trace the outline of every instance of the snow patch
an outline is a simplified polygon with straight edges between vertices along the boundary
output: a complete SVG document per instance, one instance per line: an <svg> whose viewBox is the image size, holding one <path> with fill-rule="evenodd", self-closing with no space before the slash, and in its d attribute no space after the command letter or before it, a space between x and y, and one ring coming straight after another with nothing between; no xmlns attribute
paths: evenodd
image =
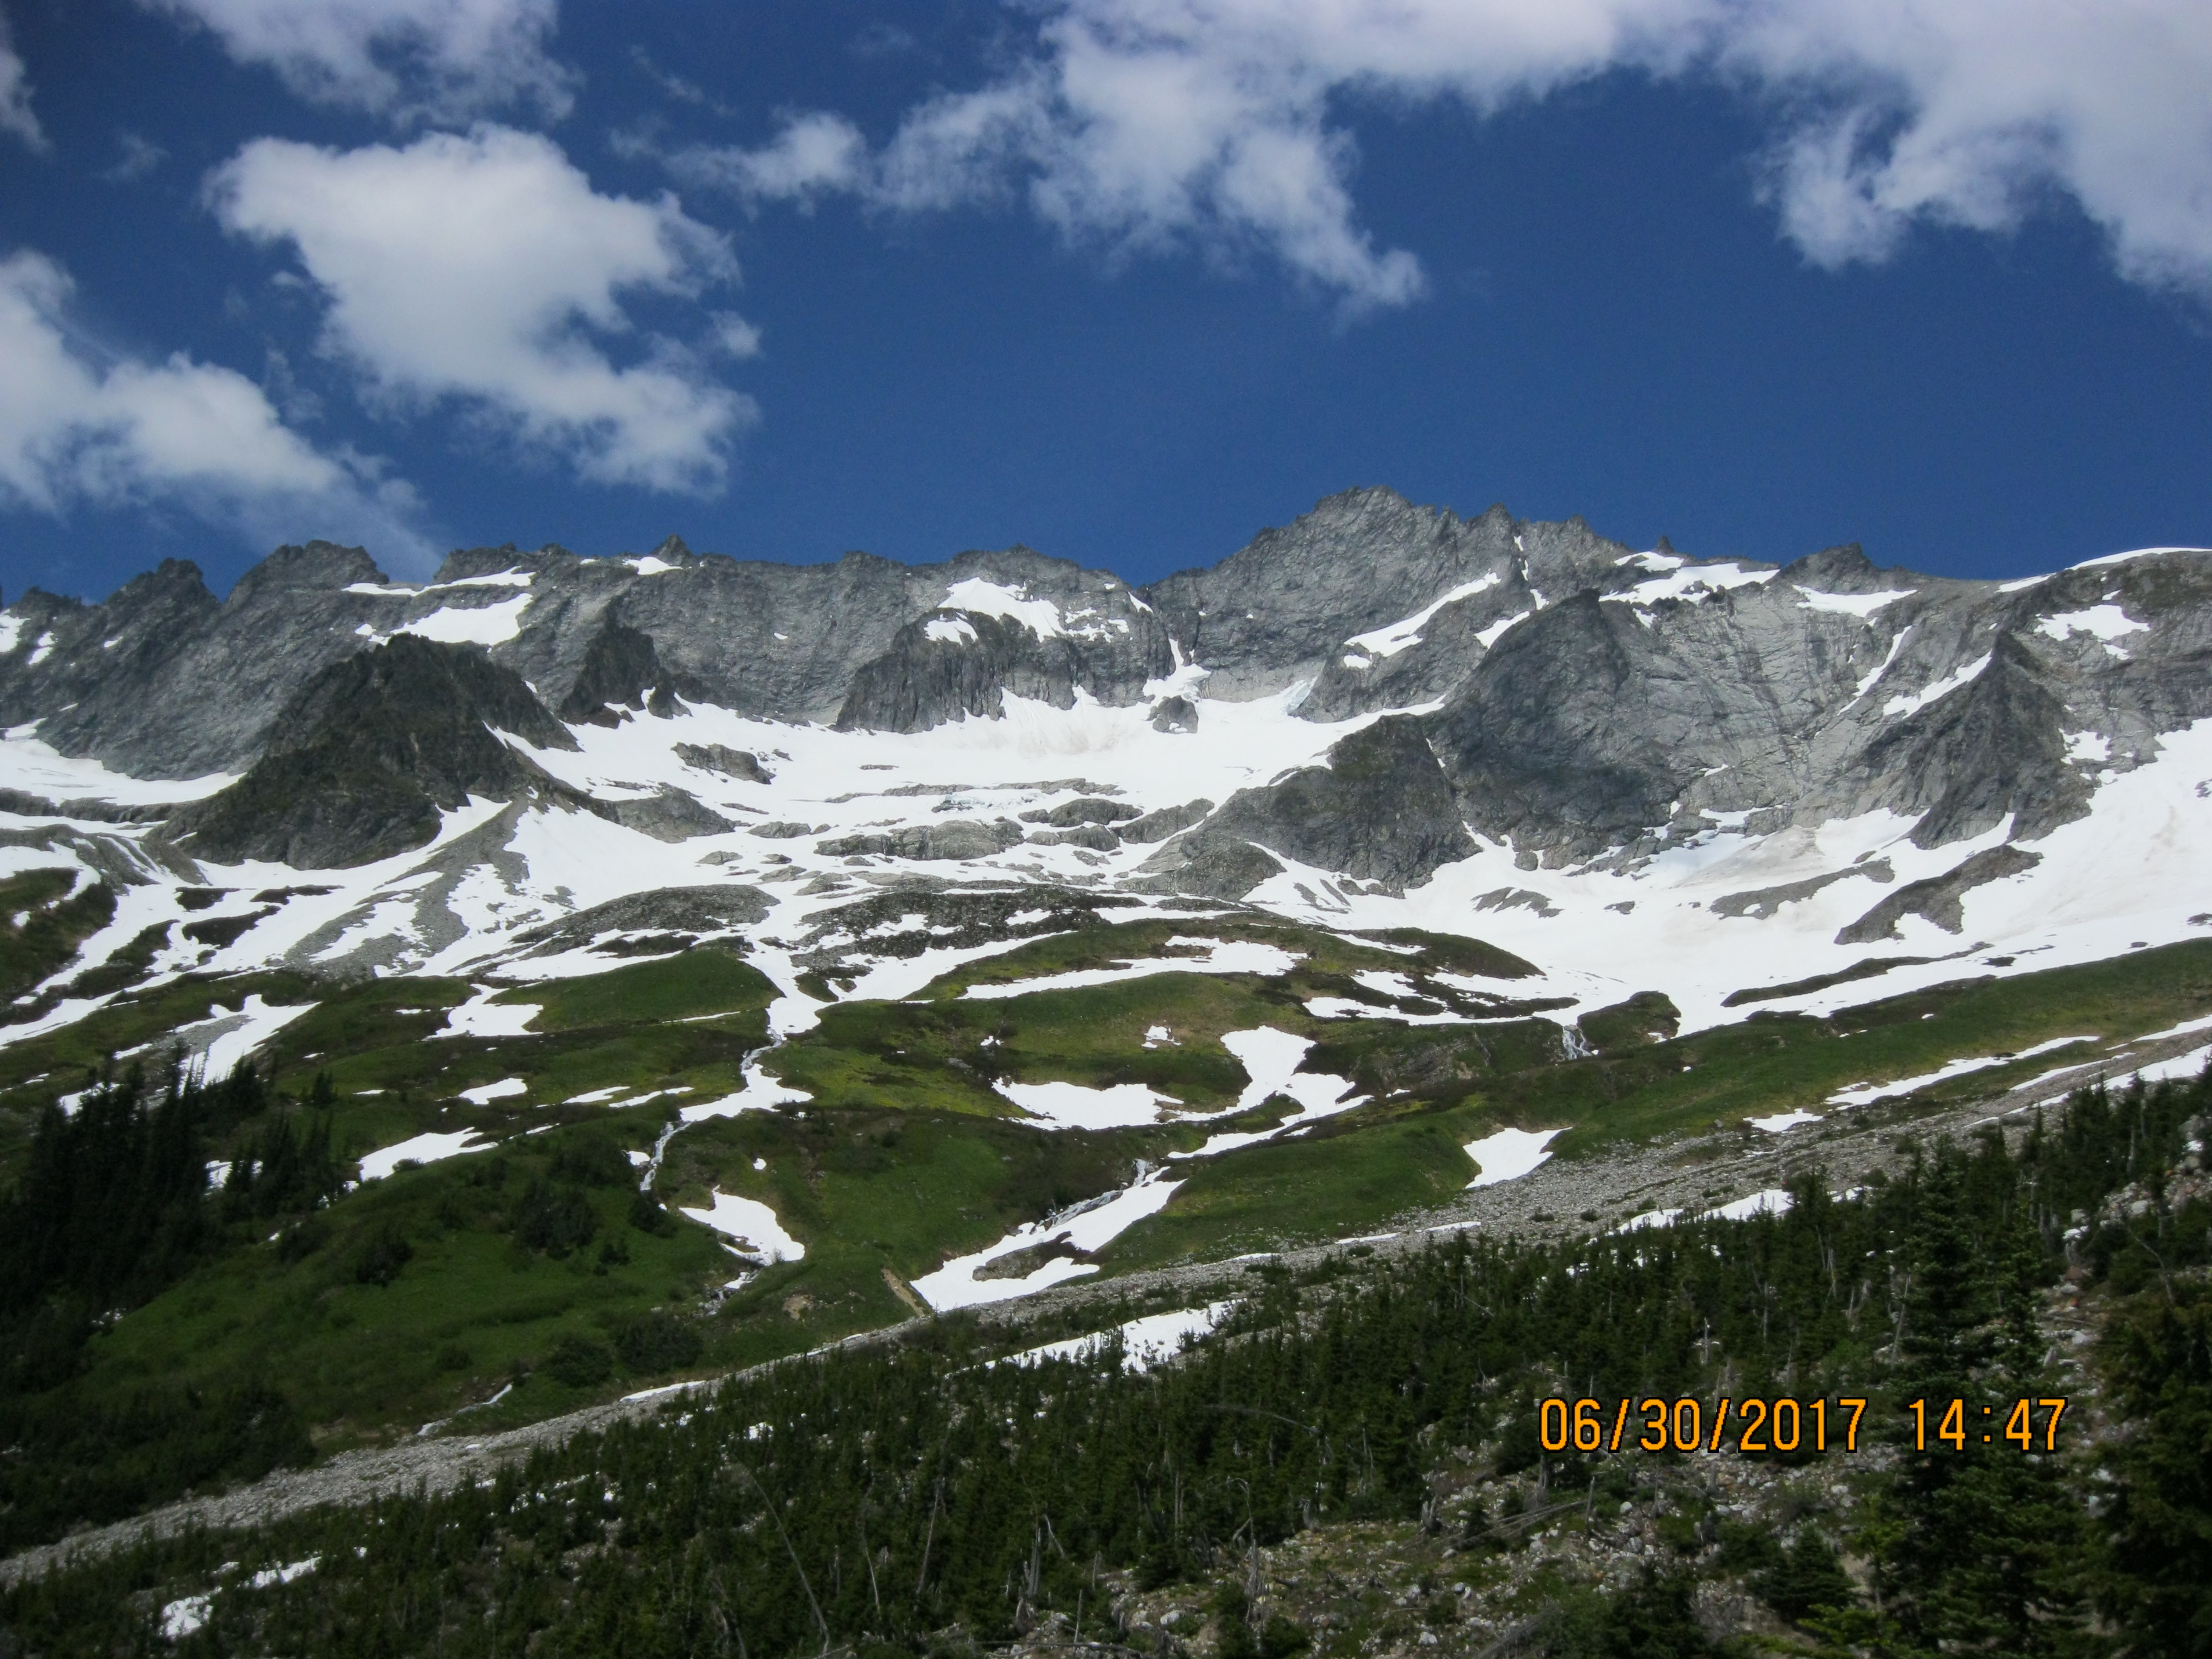
<svg viewBox="0 0 2212 1659"><path fill-rule="evenodd" d="M1248 941L1230 941L1177 936L1168 939L1168 945L1206 950L1205 956L1177 958L1123 959L1115 968L1077 970L1026 981L969 987L963 994L970 1000L1004 1000L1043 991L1089 988L1166 973L1251 974L1274 978L1288 973L1303 957L1267 944Z"/></svg>
<svg viewBox="0 0 2212 1659"><path fill-rule="evenodd" d="M952 585L937 608L942 611L961 611L1012 620L1042 638L1061 635L1066 632L1059 610L1050 600L1029 599L1025 591L1008 587L981 578L969 578Z"/></svg>
<svg viewBox="0 0 2212 1659"><path fill-rule="evenodd" d="M225 1078L289 1024L313 1009L316 1003L270 1006L257 993L246 997L237 1012L226 1012L218 1006L210 1007L210 1018L177 1030L172 1040L201 1057L203 1074L210 1082Z"/></svg>
<svg viewBox="0 0 2212 1659"><path fill-rule="evenodd" d="M711 1206L706 1209L684 1207L681 1212L724 1237L732 1253L765 1265L779 1261L803 1260L805 1247L786 1231L770 1206L760 1201L723 1193L717 1188L711 1192Z"/></svg>
<svg viewBox="0 0 2212 1659"><path fill-rule="evenodd" d="M488 1105L495 1100L511 1097L527 1093L528 1085L520 1079L511 1078L459 1091L460 1097L479 1106Z"/></svg>
<svg viewBox="0 0 2212 1659"><path fill-rule="evenodd" d="M497 1143L489 1140L478 1140L478 1130L466 1129L451 1133L426 1133L365 1155L360 1161L361 1179L365 1182L388 1177L402 1161L427 1164L460 1155L491 1150Z"/></svg>
<svg viewBox="0 0 2212 1659"><path fill-rule="evenodd" d="M1182 1183L1162 1179L1162 1170L1140 1167L1142 1173L1135 1184L1040 1222L1024 1224L981 1251L953 1259L935 1272L913 1281L913 1288L937 1311L1018 1298L1073 1278L1096 1273L1097 1265L1057 1255L1023 1278L976 1279L975 1271L1000 1257L1038 1245L1059 1242L1082 1254L1093 1254L1133 1225L1162 1210Z"/></svg>
<svg viewBox="0 0 2212 1659"><path fill-rule="evenodd" d="M501 991L499 986L477 986L474 997L450 1011L445 1028L430 1035L434 1038L470 1036L483 1037L503 1037L529 1035L531 1024L542 1011L542 1005L495 1003L489 1000Z"/></svg>
<svg viewBox="0 0 2212 1659"><path fill-rule="evenodd" d="M1160 1121L1160 1107L1182 1103L1174 1097L1157 1093L1142 1084L1127 1084L1097 1089L1069 1082L1021 1084L1000 1081L993 1087L1043 1127L1054 1129L1105 1129L1153 1124Z"/></svg>
<svg viewBox="0 0 2212 1659"><path fill-rule="evenodd" d="M512 641L520 632L522 615L535 597L526 592L507 600L481 607L446 606L382 634L366 623L356 630L378 645L386 644L392 636L404 632L435 642L457 644L471 643L488 647Z"/></svg>
<svg viewBox="0 0 2212 1659"><path fill-rule="evenodd" d="M690 1125L711 1119L734 1116L748 1111L769 1110L781 1105L807 1102L813 1098L809 1092L788 1086L768 1074L757 1065L746 1065L743 1069L745 1087L732 1094L684 1107L679 1115L684 1122Z"/></svg>
<svg viewBox="0 0 2212 1659"><path fill-rule="evenodd" d="M173 1643L196 1633L204 1626L211 1609L212 1595L204 1594L183 1598L166 1603L160 1612L160 1632L163 1638Z"/></svg>
<svg viewBox="0 0 2212 1659"><path fill-rule="evenodd" d="M1535 1132L1508 1127L1465 1145L1464 1150L1480 1171L1467 1184L1469 1188L1489 1187L1526 1176L1549 1159L1548 1144L1564 1131L1558 1128Z"/></svg>
<svg viewBox="0 0 2212 1659"><path fill-rule="evenodd" d="M1754 1127L1769 1133L1781 1133L1801 1125L1822 1121L1821 1115L1802 1110L1795 1110L1763 1118L1753 1118L1747 1121Z"/></svg>
<svg viewBox="0 0 2212 1659"><path fill-rule="evenodd" d="M1884 705L1883 716L1887 719L1913 714L1972 681L1986 668L1991 659L1991 654L1986 653L1917 692L1893 696Z"/></svg>
<svg viewBox="0 0 2212 1659"><path fill-rule="evenodd" d="M1780 1216L1791 1208L1794 1200L1787 1189L1765 1189L1705 1212L1705 1218L1735 1220L1747 1220L1760 1215Z"/></svg>
<svg viewBox="0 0 2212 1659"><path fill-rule="evenodd" d="M1622 592L1601 595L1604 600L1647 606L1664 599L1704 599L1717 592L1770 582L1778 573L1776 569L1752 570L1733 562L1719 562L1708 565L1673 569L1668 574L1638 584ZM1660 556L1642 556L1644 568L1658 568L1652 562Z"/></svg>
<svg viewBox="0 0 2212 1659"><path fill-rule="evenodd" d="M1306 1073L1299 1069L1313 1041L1269 1027L1223 1034L1222 1045L1240 1061L1250 1079L1234 1106L1218 1115L1233 1115L1261 1106L1279 1095L1297 1103L1300 1110L1272 1129L1216 1133L1196 1151L1170 1154L1176 1159L1213 1157L1239 1147L1279 1138L1367 1103L1368 1096L1352 1096L1353 1082L1331 1074Z"/></svg>
<svg viewBox="0 0 2212 1659"><path fill-rule="evenodd" d="M1348 649L1387 659L1421 642L1422 631L1439 611L1449 605L1483 592L1502 580L1500 574L1494 572L1455 587L1413 615L1385 627L1349 638L1345 643ZM1347 656L1346 666L1368 666L1366 662L1355 664Z"/></svg>
<svg viewBox="0 0 2212 1659"><path fill-rule="evenodd" d="M973 625L963 617L947 618L933 618L925 624L924 631L927 638L937 641L957 644L973 643L978 636Z"/></svg>
<svg viewBox="0 0 2212 1659"><path fill-rule="evenodd" d="M1903 599L1911 598L1918 590L1894 590L1866 594L1841 594L1826 592L1793 584L1804 599L1798 609L1853 616L1863 621L1871 619L1880 610Z"/></svg>
<svg viewBox="0 0 2212 1659"><path fill-rule="evenodd" d="M1486 651L1493 647L1502 635L1532 615L1533 611L1525 611L1498 620L1477 631L1474 636Z"/></svg>
<svg viewBox="0 0 2212 1659"><path fill-rule="evenodd" d="M318 1554L298 1561L257 1571L250 1582L253 1589L264 1589L272 1586L288 1584L315 1571L321 1558Z"/></svg>
<svg viewBox="0 0 2212 1659"><path fill-rule="evenodd" d="M2070 566L2068 569L2082 569L2112 565L2137 559L2179 553L2203 553L2212 550L2202 548L2178 546L2158 546L2134 550L2100 556Z"/></svg>
<svg viewBox="0 0 2212 1659"><path fill-rule="evenodd" d="M2206 1046L2173 1058L2143 1067L2133 1073L2147 1084L2165 1080L2193 1081L2202 1073L2209 1059L2212 1059L2212 1046Z"/></svg>
<svg viewBox="0 0 2212 1659"><path fill-rule="evenodd" d="M1121 1346L1123 1370L1137 1373L1177 1357L1187 1342L1208 1334L1237 1303L1225 1299L1200 1308L1180 1310L1132 1319L1110 1330L1044 1344L990 1363L1026 1367L1056 1359L1087 1360L1102 1352L1118 1339Z"/></svg>
<svg viewBox="0 0 2212 1659"><path fill-rule="evenodd" d="M1936 1072L1888 1082L1855 1085L1828 1096L1828 1104L1853 1107L1865 1105L1887 1096L1908 1094L1925 1087L1986 1069L2008 1065L2071 1046L2096 1041L2093 1036L2071 1036L2051 1040L2017 1052L1993 1055L1954 1059Z"/></svg>
<svg viewBox="0 0 2212 1659"><path fill-rule="evenodd" d="M2130 618L2119 605L2108 602L2076 611L2057 614L2041 620L2037 625L2036 632L2063 642L2076 633L2090 635L2102 643L2109 654L2124 658L2126 653L2117 649L2114 642L2135 632L2148 632L2150 624Z"/></svg>

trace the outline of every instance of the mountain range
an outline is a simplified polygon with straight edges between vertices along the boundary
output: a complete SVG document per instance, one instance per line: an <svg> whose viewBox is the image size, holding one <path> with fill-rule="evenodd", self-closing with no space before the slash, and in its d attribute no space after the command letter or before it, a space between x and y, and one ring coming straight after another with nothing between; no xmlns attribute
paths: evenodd
<svg viewBox="0 0 2212 1659"><path fill-rule="evenodd" d="M191 565L170 561L95 605L29 592L0 616L0 699L25 816L116 826L69 831L183 884L232 865L355 871L459 836L461 818L502 802L504 831L467 833L516 905L551 915L613 872L577 884L520 846L521 816L589 814L624 830L621 890L726 880L805 884L810 915L833 888L972 878L1247 901L1292 914L1504 933L1549 969L1586 971L1653 950L1770 959L1778 933L1807 974L1875 939L2078 953L2068 933L2185 936L2197 724L2212 713L2212 553L2151 549L2021 582L1965 582L1877 568L1853 546L1772 565L1627 550L1583 525L1520 522L1501 507L1470 520L1373 489L1336 496L1220 562L1139 587L1018 548L912 568L858 554L813 567L696 556L673 538L646 557L583 559L558 548L457 551L427 585L390 581L358 548L281 548L217 602ZM412 968L454 949L434 920L369 943L357 924L390 900L342 878L313 929L257 925L203 963L186 947L155 967Z"/></svg>
<svg viewBox="0 0 2212 1659"><path fill-rule="evenodd" d="M89 1336L91 1376L289 1375L335 1444L476 1408L524 1421L620 1384L546 1358L604 1326L678 1314L703 1334L665 1349L710 1367L1085 1279L1403 1228L1462 1193L1628 1143L1664 1159L1819 1143L1863 1114L2197 1066L2189 1036L2212 1024L2212 550L2151 548L2001 584L1924 576L1835 547L1778 563L1627 548L1584 525L1455 514L1370 489L1334 496L1213 565L1139 586L1018 547L912 568L862 554L801 567L696 555L673 537L645 556L466 549L422 584L390 580L360 548L282 547L217 599L191 564L167 562L95 605L29 591L0 621L0 1166L20 1177L34 1140L134 1065L228 1079L244 1063L337 1172L252 1208L240 1194L302 1143L217 1113L206 1125L209 1199L243 1215L212 1255Z"/></svg>

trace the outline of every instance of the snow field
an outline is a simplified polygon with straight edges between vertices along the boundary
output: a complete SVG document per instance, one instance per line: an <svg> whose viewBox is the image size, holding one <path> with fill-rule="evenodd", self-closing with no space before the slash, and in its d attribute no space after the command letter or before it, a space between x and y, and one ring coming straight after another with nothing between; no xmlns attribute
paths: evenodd
<svg viewBox="0 0 2212 1659"><path fill-rule="evenodd" d="M473 1128L448 1133L425 1133L368 1154L360 1160L361 1179L364 1182L388 1177L404 1160L425 1164L456 1156L493 1150L497 1143L478 1139L479 1132Z"/></svg>
<svg viewBox="0 0 2212 1659"><path fill-rule="evenodd" d="M1464 1151L1479 1166L1479 1173L1467 1184L1469 1189L1492 1186L1523 1176L1549 1159L1548 1144L1564 1130L1527 1131L1509 1127L1465 1145Z"/></svg>
<svg viewBox="0 0 2212 1659"><path fill-rule="evenodd" d="M1097 1265L1062 1256L1050 1257L1033 1271L1019 1278L977 1279L976 1270L1003 1255L1060 1241L1085 1254L1095 1253L1130 1227L1164 1209L1182 1182L1163 1179L1159 1169L1145 1170L1134 1185L1044 1220L1024 1225L981 1251L952 1259L933 1273L913 1281L913 1288L937 1311L1014 1299L1071 1279L1097 1273Z"/></svg>
<svg viewBox="0 0 2212 1659"><path fill-rule="evenodd" d="M786 1231L772 1208L763 1202L714 1190L708 1208L684 1207L680 1212L723 1237L732 1253L759 1265L805 1259L805 1247Z"/></svg>
<svg viewBox="0 0 2212 1659"><path fill-rule="evenodd" d="M1179 1310L1133 1319L1109 1330L1041 1345L988 1364L1030 1366L1052 1359L1085 1359L1103 1352L1118 1339L1121 1345L1123 1370L1141 1372L1177 1357L1186 1345L1210 1333L1237 1303L1231 1298L1198 1308Z"/></svg>

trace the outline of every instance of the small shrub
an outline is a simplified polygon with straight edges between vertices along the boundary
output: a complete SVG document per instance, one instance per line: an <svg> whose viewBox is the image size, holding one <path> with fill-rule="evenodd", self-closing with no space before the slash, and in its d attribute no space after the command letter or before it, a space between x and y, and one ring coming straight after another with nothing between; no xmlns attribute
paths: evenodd
<svg viewBox="0 0 2212 1659"><path fill-rule="evenodd" d="M312 1214L283 1229L275 1243L278 1260L287 1265L295 1263L319 1250L328 1242L331 1229L326 1218L318 1214Z"/></svg>
<svg viewBox="0 0 2212 1659"><path fill-rule="evenodd" d="M559 1259L591 1240L596 1230L597 1218L587 1198L579 1188L552 1184L533 1181L515 1209L514 1235L525 1246Z"/></svg>
<svg viewBox="0 0 2212 1659"><path fill-rule="evenodd" d="M568 1140L556 1150L550 1170L554 1177L591 1187L618 1187L631 1180L635 1172L622 1152L610 1142L593 1135Z"/></svg>
<svg viewBox="0 0 2212 1659"><path fill-rule="evenodd" d="M615 1356L605 1343L579 1334L568 1333L558 1337L543 1361L542 1369L555 1380L572 1388L585 1388L604 1383L614 1374Z"/></svg>
<svg viewBox="0 0 2212 1659"><path fill-rule="evenodd" d="M694 1325L664 1312L654 1312L623 1321L615 1332L615 1349L625 1368L632 1372L652 1374L685 1368L697 1363L703 1352L703 1341Z"/></svg>
<svg viewBox="0 0 2212 1659"><path fill-rule="evenodd" d="M629 1227L653 1236L665 1237L673 1235L677 1229L676 1220L649 1192L641 1189L633 1194L629 1206L627 1219Z"/></svg>
<svg viewBox="0 0 2212 1659"><path fill-rule="evenodd" d="M1785 1618L1797 1623L1820 1608L1840 1610L1850 1607L1855 1598L1855 1587L1835 1551L1826 1540L1808 1528L1785 1551L1776 1551L1777 1559L1759 1575L1754 1584L1761 1597Z"/></svg>
<svg viewBox="0 0 2212 1659"><path fill-rule="evenodd" d="M381 1287L392 1285L413 1254L410 1245L395 1225L388 1223L379 1228L354 1255L351 1274L357 1283Z"/></svg>

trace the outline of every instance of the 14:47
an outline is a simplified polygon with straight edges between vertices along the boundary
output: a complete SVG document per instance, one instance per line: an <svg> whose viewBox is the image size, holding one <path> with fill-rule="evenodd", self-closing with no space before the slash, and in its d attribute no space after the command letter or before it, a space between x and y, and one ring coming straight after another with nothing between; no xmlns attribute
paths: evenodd
<svg viewBox="0 0 2212 1659"><path fill-rule="evenodd" d="M2034 1407L2048 1408L2049 1416L2042 1429L2045 1451L2055 1451L2057 1425L2069 1401L2063 1398L2019 1399L2013 1404L2000 1436L1996 1430L1995 1407L1985 1404L1979 1410L1988 1424L1979 1437L1983 1443L1992 1443L1998 1438L2014 1443L2021 1451L2032 1450L2036 1431ZM1955 1396L1943 1406L1934 1432L1934 1439L1962 1452L1967 1442L1966 1402ZM1916 1419L1916 1449L1926 1451L1929 1437L1929 1416L1938 1402L1917 1398L1906 1405Z"/></svg>

